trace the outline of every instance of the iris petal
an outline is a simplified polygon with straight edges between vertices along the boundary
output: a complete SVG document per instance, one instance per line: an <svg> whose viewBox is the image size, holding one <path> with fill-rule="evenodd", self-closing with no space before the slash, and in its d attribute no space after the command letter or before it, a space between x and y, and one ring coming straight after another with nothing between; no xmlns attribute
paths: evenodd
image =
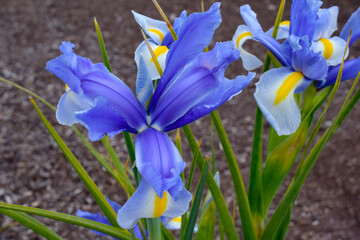
<svg viewBox="0 0 360 240"><path fill-rule="evenodd" d="M318 19L316 20L316 24L314 28L313 42L314 41L316 41L322 38L330 38L333 33L337 30L337 23L338 11L339 11L337 6L334 6L328 9L320 9L317 14L318 15Z"/></svg>
<svg viewBox="0 0 360 240"><path fill-rule="evenodd" d="M352 33L349 45L350 47L356 39L357 40L360 36L360 6L351 16L344 26L340 34L340 37L346 41L347 41L351 29L352 29Z"/></svg>
<svg viewBox="0 0 360 240"><path fill-rule="evenodd" d="M140 59L138 66L138 70L136 84L136 91L137 97L140 102L144 107L145 108L146 103L151 96L153 92L153 85L151 77L147 67L144 59L141 54Z"/></svg>
<svg viewBox="0 0 360 240"><path fill-rule="evenodd" d="M165 133L152 128L148 128L138 134L135 140L136 165L143 178L153 187L158 196L162 196L164 191L168 191L174 198L176 198L183 185L182 179L180 177L180 173L185 169L185 165L176 147L170 139Z"/></svg>
<svg viewBox="0 0 360 240"><path fill-rule="evenodd" d="M329 66L333 66L337 65L341 63L344 56L344 54L346 46L346 41L338 37L333 37L329 39L321 39L318 41L312 43L311 48L315 53L319 52L325 57L327 65ZM348 55L349 51L347 50L346 52L345 59Z"/></svg>

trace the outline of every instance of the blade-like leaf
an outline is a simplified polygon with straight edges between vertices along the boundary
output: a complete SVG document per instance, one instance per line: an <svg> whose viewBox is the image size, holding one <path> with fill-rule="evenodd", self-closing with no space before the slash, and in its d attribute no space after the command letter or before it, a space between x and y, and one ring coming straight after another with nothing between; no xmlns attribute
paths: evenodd
<svg viewBox="0 0 360 240"><path fill-rule="evenodd" d="M62 238L54 232L48 228L40 222L34 218L22 212L14 211L1 208L0 209L0 213L6 215L19 223L32 230L36 233L46 238L47 239L61 240Z"/></svg>
<svg viewBox="0 0 360 240"><path fill-rule="evenodd" d="M195 169L196 164L199 156L200 141L198 141L196 150L195 151L193 159L191 165L189 174L188 179L187 186L186 188L189 192L190 190L190 189L192 181L193 176Z"/></svg>
<svg viewBox="0 0 360 240"><path fill-rule="evenodd" d="M216 218L215 211L215 205L213 201L211 201L205 211L203 215L200 219L199 221L199 225L196 237L197 240L209 239L214 239Z"/></svg>

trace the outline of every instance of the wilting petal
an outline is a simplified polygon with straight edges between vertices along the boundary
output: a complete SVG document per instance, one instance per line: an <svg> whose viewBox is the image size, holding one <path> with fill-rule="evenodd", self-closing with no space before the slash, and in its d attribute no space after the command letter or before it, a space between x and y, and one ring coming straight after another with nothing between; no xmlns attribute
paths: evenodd
<svg viewBox="0 0 360 240"><path fill-rule="evenodd" d="M328 9L320 9L317 14L318 15L318 19L316 20L316 24L314 28L314 33L312 41L316 41L322 38L326 38L326 39L330 38L333 33L337 30L337 23L338 11L339 11L337 6L334 6Z"/></svg>
<svg viewBox="0 0 360 240"><path fill-rule="evenodd" d="M351 44L360 37L360 6L351 16L344 26L340 34L340 37L346 41L347 41L351 29L352 29L352 33L349 45L349 46L353 45Z"/></svg>
<svg viewBox="0 0 360 240"><path fill-rule="evenodd" d="M337 65L341 63L344 56L344 54L346 46L346 41L338 37L331 37L333 38L325 39L327 38L322 38L318 41L312 43L311 48L315 53L320 52L325 59L328 66L333 66ZM349 51L347 49L345 59L348 55Z"/></svg>
<svg viewBox="0 0 360 240"><path fill-rule="evenodd" d="M189 203L192 197L190 193L183 187L179 193L176 202L168 192L164 192L161 198L159 198L153 188L143 178L140 182L138 188L128 201L124 205L118 212L117 219L118 223L122 228L129 229L135 226L136 222L141 218L155 218L160 216L175 217L179 216L185 213L189 207Z"/></svg>
<svg viewBox="0 0 360 240"><path fill-rule="evenodd" d="M289 36L290 21L283 21L281 22L280 22L278 30L276 37L277 40L284 39L288 38ZM273 31L273 27L267 31L266 34L268 34L270 36L272 35Z"/></svg>
<svg viewBox="0 0 360 240"><path fill-rule="evenodd" d="M81 93L77 93L67 88L67 90L63 96L61 97L57 106L56 115L57 120L60 124L67 125L71 126L73 124L78 122L78 121L75 117L75 113L87 110L92 107L93 103L88 99Z"/></svg>
<svg viewBox="0 0 360 240"><path fill-rule="evenodd" d="M360 56L359 58L350 60L344 62L343 71L341 81L350 80L348 79L353 79L356 77L360 70ZM340 63L338 66L332 67L329 71L327 76L326 81L318 82L316 82L316 87L318 88L322 88L335 84L340 67Z"/></svg>
<svg viewBox="0 0 360 240"><path fill-rule="evenodd" d="M138 47L135 52L135 61L139 70L140 60L140 55L144 58L146 66L147 66L150 76L152 80L159 79L160 79L160 76L157 70L149 50L144 40ZM168 52L168 48L165 46L160 46L158 45L154 42L150 40L149 43L153 51L157 57L157 59L162 70L166 69L165 68L165 64L166 58Z"/></svg>
<svg viewBox="0 0 360 240"><path fill-rule="evenodd" d="M153 187L158 196L162 196L163 192L168 191L175 199L183 186L183 183L180 174L184 169L186 165L176 147L166 133L157 130L152 128L147 128L136 136L135 143L136 165L143 178Z"/></svg>
<svg viewBox="0 0 360 240"><path fill-rule="evenodd" d="M159 45L161 45L163 40L164 40L165 35L169 32L169 30L165 22L153 19L137 13L133 10L132 12L136 21L141 27L147 35Z"/></svg>
<svg viewBox="0 0 360 240"><path fill-rule="evenodd" d="M294 91L303 84L308 84L305 79L303 73L295 72L290 68L282 68L273 69L266 72L261 76L260 81L256 85L256 90L254 96L258 105L265 117L276 131L278 135L289 135L296 131L300 123L301 119L300 112L294 98Z"/></svg>
<svg viewBox="0 0 360 240"><path fill-rule="evenodd" d="M199 66L206 67L210 69L216 69L212 73L218 84L216 88L204 98L196 104L191 107L187 112L173 123L165 127L163 131L169 131L185 125L196 120L201 117L213 111L234 96L240 93L242 89L249 84L255 75L254 73L249 73L248 77L242 76L238 76L235 80L230 80L224 77L224 73L226 68L230 63L238 58L238 54L232 49L232 45L229 41L224 43L217 43L212 51L200 55L197 61Z"/></svg>
<svg viewBox="0 0 360 240"><path fill-rule="evenodd" d="M145 107L147 101L148 101L151 96L153 92L153 85L151 77L147 67L144 59L141 54L140 59L138 66L137 78L136 83L136 91L137 97L141 104Z"/></svg>
<svg viewBox="0 0 360 240"><path fill-rule="evenodd" d="M124 130L131 132L136 133L136 130L128 125L126 120L109 104L105 98L100 97L95 100L94 106L90 109L86 111L75 114L75 118L83 125L87 128L89 132L89 136L92 141L100 140L106 133L112 138L115 134L122 132Z"/></svg>
<svg viewBox="0 0 360 240"><path fill-rule="evenodd" d="M254 55L248 52L244 49L243 50L242 46L246 40L252 39L254 40L251 33L249 28L245 25L239 25L233 37L233 42L236 48L239 49L240 53L240 57L242 60L243 65L245 69L249 71L254 69L262 65L262 62Z"/></svg>

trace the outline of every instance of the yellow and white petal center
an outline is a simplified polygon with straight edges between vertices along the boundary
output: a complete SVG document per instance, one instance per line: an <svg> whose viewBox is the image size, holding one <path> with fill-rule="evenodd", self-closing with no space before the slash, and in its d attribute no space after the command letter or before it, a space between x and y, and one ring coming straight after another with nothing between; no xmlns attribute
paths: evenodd
<svg viewBox="0 0 360 240"><path fill-rule="evenodd" d="M279 88L276 92L276 95L274 103L275 106L279 104L281 101L285 100L291 91L296 87L300 80L304 77L303 73L299 72L293 72L285 79Z"/></svg>
<svg viewBox="0 0 360 240"><path fill-rule="evenodd" d="M334 50L332 42L328 39L324 38L322 38L318 41L322 43L324 50L323 49L323 54L325 59L329 59L332 55Z"/></svg>
<svg viewBox="0 0 360 240"><path fill-rule="evenodd" d="M157 47L154 51L154 55L155 53L156 58L158 58L162 55L168 52L169 49L165 46L161 46ZM154 62L154 60L155 59L151 58L151 62Z"/></svg>
<svg viewBox="0 0 360 240"><path fill-rule="evenodd" d="M159 217L165 212L167 205L168 201L167 196L167 192L166 190L163 194L162 198L160 198L155 194L154 208L153 217L155 218Z"/></svg>
<svg viewBox="0 0 360 240"><path fill-rule="evenodd" d="M148 31L155 34L160 38L161 42L163 41L164 37L163 33L159 30L157 29L151 29L147 28L147 32Z"/></svg>
<svg viewBox="0 0 360 240"><path fill-rule="evenodd" d="M247 37L252 37L252 36L251 32L244 32L240 34L237 38L236 43L236 47L239 48L240 48L239 44L241 40L242 40Z"/></svg>

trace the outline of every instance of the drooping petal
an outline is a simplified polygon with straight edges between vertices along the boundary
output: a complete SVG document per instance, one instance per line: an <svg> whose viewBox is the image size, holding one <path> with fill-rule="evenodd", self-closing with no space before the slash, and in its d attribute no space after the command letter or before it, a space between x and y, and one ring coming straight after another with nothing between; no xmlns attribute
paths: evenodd
<svg viewBox="0 0 360 240"><path fill-rule="evenodd" d="M184 169L185 165L176 147L166 133L157 130L152 128L148 128L138 134L135 140L135 145L136 165L143 178L153 187L158 196L161 196L166 190L176 199L179 192L183 186L183 183L180 174Z"/></svg>
<svg viewBox="0 0 360 240"><path fill-rule="evenodd" d="M136 133L136 130L128 125L127 121L111 106L105 98L99 97L95 101L94 105L91 109L81 112L75 113L75 118L83 125L87 128L89 132L89 136L92 141L100 140L106 133L112 138L115 134L122 132L124 130L131 132Z"/></svg>
<svg viewBox="0 0 360 240"><path fill-rule="evenodd" d="M136 21L141 27L148 36L159 45L161 45L164 38L167 33L169 33L169 30L165 22L153 19L137 13L133 10L132 12Z"/></svg>
<svg viewBox="0 0 360 240"><path fill-rule="evenodd" d="M315 29L314 26L316 26L316 21L318 18L317 14L322 3L320 0L294 0L291 5L290 24L290 34L294 34L296 36L300 37L304 36L308 36L310 41L312 41Z"/></svg>
<svg viewBox="0 0 360 240"><path fill-rule="evenodd" d="M356 77L360 70L360 56L359 58L350 60L344 62L343 71L341 81L350 80L348 79L353 79ZM335 84L340 67L340 64L336 66L331 68L328 72L328 73L327 77L325 81L317 82L316 83L316 87L321 89L322 88Z"/></svg>
<svg viewBox="0 0 360 240"><path fill-rule="evenodd" d="M290 21L283 21L281 22L280 22L278 30L276 37L276 40L285 39L289 37L289 35ZM267 35L271 36L273 32L273 27L266 32Z"/></svg>
<svg viewBox="0 0 360 240"><path fill-rule="evenodd" d="M352 33L349 45L349 46L353 45L351 44L360 37L360 6L351 16L344 26L340 34L340 36L343 40L347 41L351 29L352 29Z"/></svg>
<svg viewBox="0 0 360 240"><path fill-rule="evenodd" d="M168 84L173 80L175 75L186 65L204 50L210 43L216 28L218 27L221 21L221 17L219 8L221 3L214 3L208 11L200 13L193 13L184 21L178 32L178 40L172 44L167 56L165 70L150 103L149 109L153 108L157 103L158 99Z"/></svg>
<svg viewBox="0 0 360 240"><path fill-rule="evenodd" d="M224 73L226 68L230 63L238 58L238 53L232 49L232 42L227 42L223 43L217 43L214 48L214 49L207 53L201 54L197 60L197 65L217 70L212 72L213 76L218 83L217 87L211 91L208 95L196 104L190 107L188 111L173 123L165 127L163 131L169 131L185 125L192 122L205 115L213 111L234 96L240 93L242 89L249 84L255 75L254 73L249 73L247 77L243 76L238 76L235 80L230 80L224 77Z"/></svg>
<svg viewBox="0 0 360 240"><path fill-rule="evenodd" d="M75 113L87 110L92 107L93 103L92 101L88 99L81 93L77 93L67 88L67 90L63 96L61 97L57 106L56 115L57 121L61 124L70 126L73 124L78 122L78 121L75 117Z"/></svg>
<svg viewBox="0 0 360 240"><path fill-rule="evenodd" d="M333 38L325 39L327 38L322 38L318 41L312 43L311 48L315 53L316 53L320 52L325 59L328 66L333 66L337 65L341 63L343 58L346 46L346 41L338 37L331 37ZM347 49L345 57L345 59L348 55L349 51Z"/></svg>
<svg viewBox="0 0 360 240"><path fill-rule="evenodd" d="M144 177L140 182L138 188L128 201L124 205L118 212L117 219L118 223L122 228L129 229L135 226L136 222L141 218L155 218L161 216L175 217L179 216L183 214L187 211L192 195L184 188L182 188L179 193L176 202L168 192L164 192L164 193L160 199L154 190L151 185L147 183Z"/></svg>
<svg viewBox="0 0 360 240"><path fill-rule="evenodd" d="M312 41L316 41L322 38L326 38L326 39L330 38L333 33L337 30L337 23L338 11L339 11L337 6L333 6L333 7L326 9L320 9L317 14L318 15L318 19L316 20L316 24L314 28L314 34L312 40Z"/></svg>
<svg viewBox="0 0 360 240"><path fill-rule="evenodd" d="M138 66L137 78L136 83L136 91L137 97L140 102L144 107L144 109L147 101L148 101L152 94L154 89L153 90L153 85L152 80L144 59L142 55L141 54L140 59Z"/></svg>
<svg viewBox="0 0 360 240"><path fill-rule="evenodd" d="M250 6L247 4L240 7L240 13L246 24L248 26L253 38L262 43L279 61L283 66L288 66L289 64L289 59L286 59L280 50L280 43L270 36L268 34L264 33L261 26L257 20L256 15L256 13L252 11Z"/></svg>
<svg viewBox="0 0 360 240"><path fill-rule="evenodd" d="M297 129L301 120L300 112L294 98L294 91L303 84L308 84L303 74L299 72L295 72L290 68L283 67L270 70L266 72L261 76L260 81L256 85L256 90L254 96L258 105L265 117L279 135L288 135L294 133Z"/></svg>
<svg viewBox="0 0 360 240"><path fill-rule="evenodd" d="M151 55L145 41L143 41L138 47L135 52L135 61L139 70L140 66L140 55L144 58L146 66L148 69L150 76L152 80L159 79L160 79L160 76L157 70ZM157 57L157 59L162 70L166 69L165 68L165 65L166 57L168 53L168 48L165 46L160 46L158 45L154 42L150 40L149 43L153 51Z"/></svg>
<svg viewBox="0 0 360 240"><path fill-rule="evenodd" d="M233 42L236 48L239 49L240 53L240 57L242 60L243 65L245 69L249 71L254 69L262 65L262 62L254 55L248 52L244 49L242 47L246 40L253 39L254 41L254 39L251 34L250 29L245 25L239 25L233 37Z"/></svg>

